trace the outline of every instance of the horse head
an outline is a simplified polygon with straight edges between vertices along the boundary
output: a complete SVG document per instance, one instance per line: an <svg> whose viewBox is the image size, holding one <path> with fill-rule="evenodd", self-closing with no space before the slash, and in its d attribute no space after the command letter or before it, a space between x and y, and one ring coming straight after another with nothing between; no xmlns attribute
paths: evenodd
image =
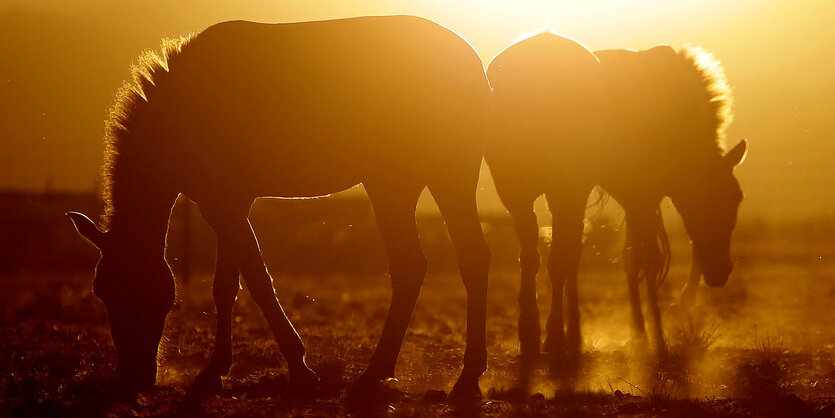
<svg viewBox="0 0 835 418"><path fill-rule="evenodd" d="M721 287L725 285L733 268L730 253L731 235L736 223L738 208L743 196L738 182L734 174L734 168L744 160L747 152L747 142L743 140L730 151L710 164L704 171L691 176L688 181L678 186L670 195L675 206L681 215L687 230L693 242L695 259L693 263L698 263L703 271L705 283L712 287Z"/></svg>
<svg viewBox="0 0 835 418"><path fill-rule="evenodd" d="M112 338L117 351L118 359L117 371L121 388L134 391L154 384L156 379L157 352L166 316L173 304L174 294L174 283L171 271L161 254L151 257L139 240L132 240L130 236L100 231L86 215L69 211L68 215L79 233L99 249L101 257L97 265L93 285L94 294L105 304Z"/></svg>

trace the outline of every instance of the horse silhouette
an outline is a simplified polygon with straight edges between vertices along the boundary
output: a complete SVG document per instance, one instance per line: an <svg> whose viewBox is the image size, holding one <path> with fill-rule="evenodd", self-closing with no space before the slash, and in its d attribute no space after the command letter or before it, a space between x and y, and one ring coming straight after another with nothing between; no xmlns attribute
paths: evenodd
<svg viewBox="0 0 835 418"><path fill-rule="evenodd" d="M577 286L577 274L582 245L584 215L589 192L599 184L624 207L628 234L623 259L629 286L634 334L645 337L638 287L641 278L646 281L652 336L658 351L664 351L664 339L657 299L657 286L667 273L669 254L659 203L669 195L683 219L694 246L695 260L709 286L723 286L731 273L730 240L742 194L732 171L747 153L745 140L723 156L723 131L730 118L730 94L720 67L705 51L687 47L678 51L666 46L643 51L613 50L593 53L574 40L544 32L507 47L489 62L488 77L494 90L495 109L494 128L485 153L500 198L513 217L521 247L520 260L521 272L519 333L522 356L534 355L540 351L539 313L536 304L535 277L541 263L537 249L538 227L532 202L544 193L552 213L553 238L547 267L553 284L553 301L546 327L545 352L577 354L581 348Z"/></svg>
<svg viewBox="0 0 835 418"><path fill-rule="evenodd" d="M475 193L486 134L484 122L491 92L480 59L468 43L456 34L430 21L406 15L281 24L266 24L238 21L215 24L196 36L164 42L163 55L145 54L134 69L135 81L121 90L106 128L106 205L100 230L84 214L69 214L79 232L101 250L93 288L107 309L111 333L118 355L119 380L132 391L155 383L157 351L164 323L174 298L174 281L163 254L168 219L174 199L181 193L194 201L218 238L213 292L217 314L216 344L210 362L194 381L194 390L217 391L231 364L231 315L241 275L273 331L288 365L291 388L307 387L317 379L305 363L305 348L277 299L247 214L255 197L318 197L363 184L370 198L389 260L392 300L377 349L355 388L393 377L396 360L426 272L426 262L416 230L415 209L420 192L428 186L444 217L457 253L468 299L467 344L463 369L452 394L478 395L478 379L486 368L485 317L489 256L476 209Z"/></svg>

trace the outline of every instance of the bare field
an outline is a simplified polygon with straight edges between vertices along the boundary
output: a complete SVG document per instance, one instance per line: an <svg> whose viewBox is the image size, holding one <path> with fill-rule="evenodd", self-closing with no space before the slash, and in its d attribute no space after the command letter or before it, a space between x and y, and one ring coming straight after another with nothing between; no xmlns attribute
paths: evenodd
<svg viewBox="0 0 835 418"><path fill-rule="evenodd" d="M379 401L356 405L345 398L346 389L369 361L384 320L389 299L389 281L382 275L281 276L276 279L277 292L307 346L309 364L322 377L319 392L307 397L287 395L284 364L269 329L246 291L240 292L234 315L233 345L235 360L222 394L194 402L185 402L185 390L208 360L214 333L214 309L211 297L211 275L198 273L187 286L178 284L178 296L160 350L158 384L131 401L110 401L108 392L116 358L109 339L104 308L90 292L90 275L23 272L2 277L2 336L0 340L0 415L50 416L55 415L257 415L360 415L431 416L452 414L594 416L832 416L835 396L835 321L832 306L835 296L835 263L831 248L824 245L795 246L787 242L766 243L743 236L739 245L737 270L725 289L700 289L700 307L690 316L672 307L665 310L665 327L671 352L664 360L648 356L630 342L629 316L625 281L617 261L596 260L594 251L584 258L580 286L584 354L577 369L543 359L524 370L517 359L516 315L517 271L506 266L491 272L488 317L489 368L480 382L485 399L479 404L455 405L445 399L460 369L464 350L465 292L458 276L448 273L429 273L398 361L397 381ZM676 257L664 290L664 307L674 301L687 271L686 258ZM550 286L546 273L539 276L540 308L544 318L550 304ZM686 254L686 248L675 247L674 255ZM518 389L526 381L528 390Z"/></svg>

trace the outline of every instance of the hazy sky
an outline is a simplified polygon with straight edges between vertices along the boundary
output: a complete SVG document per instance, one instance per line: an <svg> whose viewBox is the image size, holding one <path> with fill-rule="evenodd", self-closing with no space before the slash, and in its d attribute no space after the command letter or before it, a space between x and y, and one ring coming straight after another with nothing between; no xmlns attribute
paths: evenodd
<svg viewBox="0 0 835 418"><path fill-rule="evenodd" d="M666 43L677 47L687 42L711 50L723 63L735 93L735 120L728 133L729 146L745 136L751 143L749 158L737 171L747 197L740 216L801 219L833 215L835 177L832 162L835 157L835 29L835 0L644 1L590 0L583 1L383 0L345 1L229 1L207 0L124 2L97 0L5 0L0 7L0 189L43 189L48 182L55 189L83 190L92 188L101 159L102 124L114 92L128 75L129 63L144 49L157 47L161 36L198 31L217 21L237 19L277 22L326 19L371 14L414 14L437 21L467 38L485 62L522 33L548 27L574 38L594 49L627 47L639 49ZM483 179L482 205L486 208L499 208L488 177Z"/></svg>

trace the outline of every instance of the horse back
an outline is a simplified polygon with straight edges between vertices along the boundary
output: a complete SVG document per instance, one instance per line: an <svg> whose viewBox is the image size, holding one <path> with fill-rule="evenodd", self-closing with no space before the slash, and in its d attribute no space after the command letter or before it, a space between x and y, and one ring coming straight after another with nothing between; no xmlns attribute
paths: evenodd
<svg viewBox="0 0 835 418"><path fill-rule="evenodd" d="M485 134L483 124L490 91L479 57L461 37L436 24L416 17L388 16L283 24L266 24L238 21L221 23L207 29L188 43L170 69L170 82L164 87L166 107L159 117L167 120L169 149L181 154L176 158L203 175L219 165L215 178L237 169L248 181L268 177L283 179L281 185L300 184L301 190L281 191L258 190L257 194L304 195L331 192L374 175L417 175L432 172L440 163L455 167L456 161L467 160L467 168L480 160ZM315 185L305 186L300 179L313 179Z"/></svg>
<svg viewBox="0 0 835 418"><path fill-rule="evenodd" d="M599 63L594 54L581 44L571 39L549 33L543 33L511 45L493 59L488 68L488 76L493 87L496 112L493 132L485 156L495 176L510 179L520 185L535 177L548 184L565 179L581 177L592 159L591 150L595 149L599 94ZM525 173L539 173L536 177Z"/></svg>
<svg viewBox="0 0 835 418"><path fill-rule="evenodd" d="M572 87L593 85L598 62L594 54L575 40L550 33L542 33L512 45L496 56L488 65L488 77L499 95L507 100L512 97L529 96L538 92L542 95L567 94L582 94L582 91L572 91Z"/></svg>

